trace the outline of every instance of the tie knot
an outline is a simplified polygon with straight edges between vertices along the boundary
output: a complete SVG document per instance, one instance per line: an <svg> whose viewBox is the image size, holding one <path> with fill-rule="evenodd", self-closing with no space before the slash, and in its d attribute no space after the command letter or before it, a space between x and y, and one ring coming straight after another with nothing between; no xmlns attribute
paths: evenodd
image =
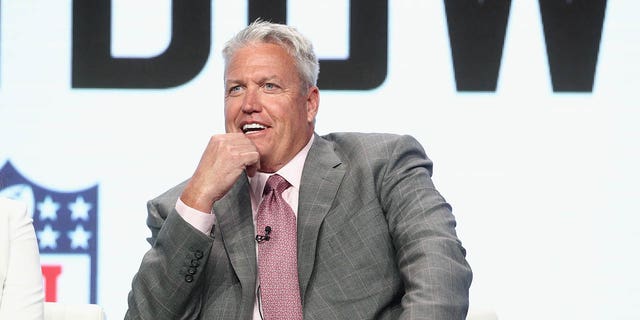
<svg viewBox="0 0 640 320"><path fill-rule="evenodd" d="M266 194L272 190L280 194L285 190L291 185L286 179L281 176L277 174L274 174L269 177L264 188L264 193L262 194Z"/></svg>

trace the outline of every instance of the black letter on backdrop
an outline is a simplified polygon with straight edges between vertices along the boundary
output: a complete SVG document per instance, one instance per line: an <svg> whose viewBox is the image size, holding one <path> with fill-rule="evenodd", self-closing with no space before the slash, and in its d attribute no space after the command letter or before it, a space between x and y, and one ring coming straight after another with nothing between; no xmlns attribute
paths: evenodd
<svg viewBox="0 0 640 320"><path fill-rule="evenodd" d="M366 1L350 0L349 45L349 58L345 60L327 59L320 59L320 74L317 85L322 89L335 90L361 90L374 89L383 83L387 75L388 37L388 0L372 0ZM286 0L249 0L249 21L251 22L258 18L269 21L282 23L286 22ZM331 23L329 16L326 23Z"/></svg>
<svg viewBox="0 0 640 320"><path fill-rule="evenodd" d="M164 88L173 87L186 83L197 75L202 69L208 58L210 48L211 0L172 1L172 34L171 41L165 52L153 58L113 58L110 53L111 39L111 0L73 0L73 37L72 88Z"/></svg>
<svg viewBox="0 0 640 320"><path fill-rule="evenodd" d="M540 10L543 24L552 83L554 92L592 92L596 67L606 6L606 0L539 0Z"/></svg>
<svg viewBox="0 0 640 320"><path fill-rule="evenodd" d="M554 92L588 92L592 91L606 4L606 0L539 0L541 17L544 28L550 71ZM511 0L488 1L444 0L445 5L457 88L458 91L496 91L497 82Z"/></svg>
<svg viewBox="0 0 640 320"><path fill-rule="evenodd" d="M0 54L1 52L1 46L2 42L1 33L1 29L2 23L1 24L2 9L1 11L2 5L2 1L0 0ZM0 63L0 73L1 75L1 67L2 63ZM0 62L2 61L1 56L0 57ZM0 83L1 85L1 80Z"/></svg>
<svg viewBox="0 0 640 320"><path fill-rule="evenodd" d="M445 6L457 91L496 91L497 83L511 1L507 0L490 1L482 0L444 0Z"/></svg>
<svg viewBox="0 0 640 320"><path fill-rule="evenodd" d="M263 20L275 23L287 24L287 0L249 0L248 5L248 17L250 23L254 21L259 18Z"/></svg>

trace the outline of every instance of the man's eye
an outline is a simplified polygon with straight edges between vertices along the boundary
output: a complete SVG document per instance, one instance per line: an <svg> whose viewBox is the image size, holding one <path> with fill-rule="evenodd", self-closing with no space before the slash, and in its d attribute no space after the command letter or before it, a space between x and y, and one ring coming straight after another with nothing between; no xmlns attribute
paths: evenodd
<svg viewBox="0 0 640 320"><path fill-rule="evenodd" d="M228 91L231 94L239 92L241 89L241 87L239 86L233 86L229 88Z"/></svg>
<svg viewBox="0 0 640 320"><path fill-rule="evenodd" d="M265 89L268 90L273 90L277 88L277 86L275 84L271 83L265 83L264 86Z"/></svg>

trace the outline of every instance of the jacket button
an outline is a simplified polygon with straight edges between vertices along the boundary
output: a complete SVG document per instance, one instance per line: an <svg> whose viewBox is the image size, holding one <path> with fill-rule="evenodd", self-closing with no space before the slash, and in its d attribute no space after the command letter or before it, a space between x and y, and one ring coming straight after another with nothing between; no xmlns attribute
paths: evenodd
<svg viewBox="0 0 640 320"><path fill-rule="evenodd" d="M200 264L199 260L193 259L190 261L190 265L193 267L198 267Z"/></svg>
<svg viewBox="0 0 640 320"><path fill-rule="evenodd" d="M189 283L193 282L193 276L191 275L187 275L185 276L185 280L188 284Z"/></svg>
<svg viewBox="0 0 640 320"><path fill-rule="evenodd" d="M188 270L188 274L190 275L194 275L196 272L196 268L192 267L191 266Z"/></svg>
<svg viewBox="0 0 640 320"><path fill-rule="evenodd" d="M197 259L201 259L203 256L203 252L200 250L196 250L194 254Z"/></svg>

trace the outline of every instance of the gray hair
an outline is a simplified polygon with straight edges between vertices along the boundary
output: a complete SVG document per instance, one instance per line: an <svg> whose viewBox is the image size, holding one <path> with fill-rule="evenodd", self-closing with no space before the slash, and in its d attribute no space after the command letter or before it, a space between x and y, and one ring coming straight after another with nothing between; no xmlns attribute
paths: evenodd
<svg viewBox="0 0 640 320"><path fill-rule="evenodd" d="M319 62L313 48L311 41L305 37L296 29L290 26L264 21L258 19L239 32L226 43L222 53L225 63L225 70L233 56L237 50L254 43L270 43L279 45L285 48L294 59L296 63L299 75L304 85L311 87L316 85L319 72Z"/></svg>

